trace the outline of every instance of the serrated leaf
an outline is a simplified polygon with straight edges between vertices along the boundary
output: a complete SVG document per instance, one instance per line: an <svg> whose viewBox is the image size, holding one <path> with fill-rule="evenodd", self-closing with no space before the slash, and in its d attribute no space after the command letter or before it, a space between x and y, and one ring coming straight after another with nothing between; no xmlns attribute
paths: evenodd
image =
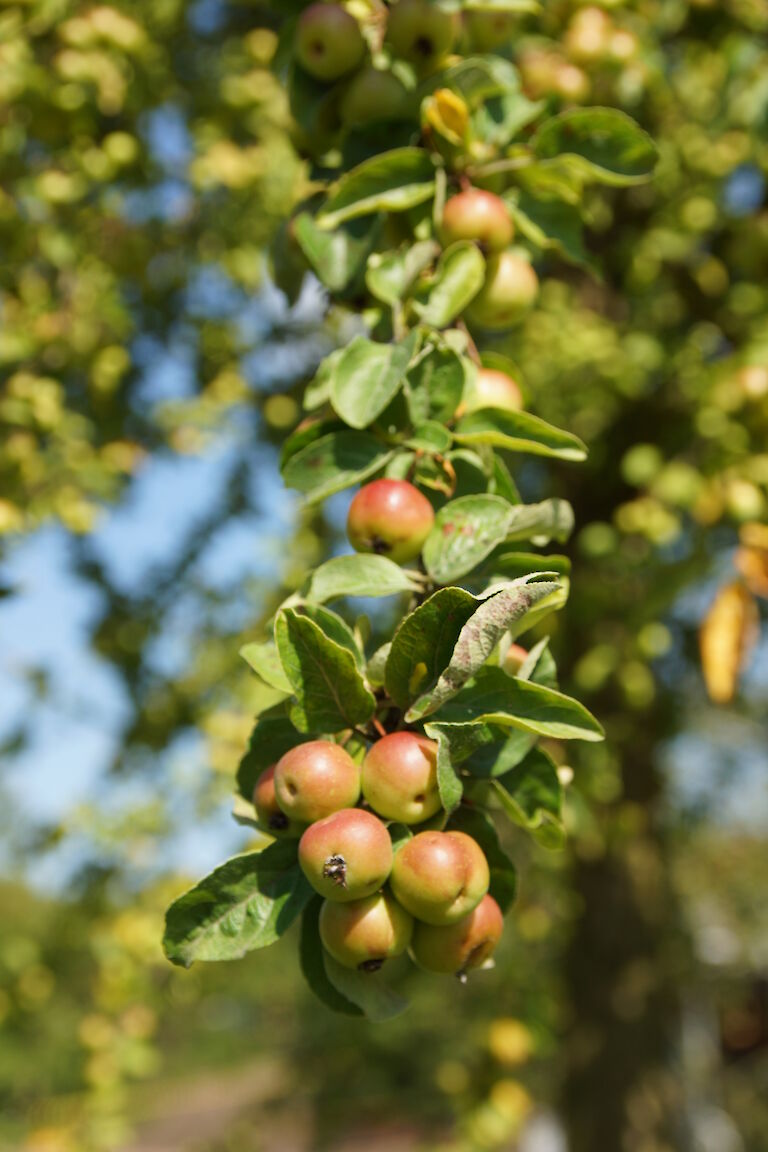
<svg viewBox="0 0 768 1152"><path fill-rule="evenodd" d="M331 381L330 399L334 409L345 422L355 429L365 429L384 411L401 387L415 346L415 333L411 338L400 344L374 342L357 335L346 348L335 365Z"/></svg>
<svg viewBox="0 0 768 1152"><path fill-rule="evenodd" d="M529 413L521 411L514 412L495 408L487 408L467 414L459 422L454 432L455 441L462 444L486 444L507 450L573 461L583 461L587 455L586 447L578 437L555 427Z"/></svg>
<svg viewBox="0 0 768 1152"><path fill-rule="evenodd" d="M336 557L319 566L311 575L304 589L305 598L319 603L347 596L364 597L383 597L413 591L413 583L407 571L387 558L378 555L357 554Z"/></svg>
<svg viewBox="0 0 768 1152"><path fill-rule="evenodd" d="M422 148L404 147L379 154L353 168L337 182L317 219L319 226L331 230L346 220L379 212L401 212L427 201L435 192L435 170L428 152Z"/></svg>
<svg viewBox="0 0 768 1152"><path fill-rule="evenodd" d="M503 777L492 782L494 793L508 816L516 823L526 828L540 844L549 848L561 848L565 837L565 832L562 819L562 789L555 764L549 755L539 748L535 748L517 767Z"/></svg>
<svg viewBox="0 0 768 1152"><path fill-rule="evenodd" d="M329 979L326 972L324 958L325 954L320 940L318 923L322 900L316 896L307 906L302 914L299 955L302 972L309 987L318 999L333 1011L350 1016L364 1016L363 1011L340 992Z"/></svg>
<svg viewBox="0 0 768 1152"><path fill-rule="evenodd" d="M604 738L602 727L586 708L577 701L555 690L533 683L510 677L499 668L485 666L480 670L471 683L444 705L438 715L439 721L465 723L476 721L521 729L538 735L561 739L582 739L588 741L598 741Z"/></svg>
<svg viewBox="0 0 768 1152"><path fill-rule="evenodd" d="M406 714L406 721L412 723L438 710L445 702L458 693L486 662L504 634L517 622L521 622L534 605L558 589L558 585L551 581L535 581L522 581L502 589L481 602L462 628L448 662L436 683L419 696Z"/></svg>
<svg viewBox="0 0 768 1152"><path fill-rule="evenodd" d="M453 587L438 590L403 620L394 635L385 670L385 684L390 697L402 708L406 708L425 686L433 684L447 665L463 626L477 608L478 602L474 596L460 588Z"/></svg>
<svg viewBox="0 0 768 1152"><path fill-rule="evenodd" d="M649 135L630 117L617 109L597 107L593 108L572 108L546 120L538 130L530 143L534 154L542 160L565 159L588 178L611 185L629 185L647 180L653 172L658 156L656 147Z"/></svg>
<svg viewBox="0 0 768 1152"><path fill-rule="evenodd" d="M366 686L352 652L329 638L314 621L290 608L280 610L275 622L275 636L280 658L297 700L292 716L293 722L303 731L335 732L367 723L375 709L375 699Z"/></svg>
<svg viewBox="0 0 768 1152"><path fill-rule="evenodd" d="M517 511L501 497L493 495L472 495L459 498L448 503L437 514L434 526L423 547L423 561L430 576L439 583L446 584L459 578L472 570L499 544L506 539L511 513Z"/></svg>
<svg viewBox="0 0 768 1152"><path fill-rule="evenodd" d="M342 431L325 435L309 444L290 458L283 469L283 478L286 485L303 493L311 503L322 501L334 493L361 482L386 465L394 453L371 436L361 432Z"/></svg>
<svg viewBox="0 0 768 1152"><path fill-rule="evenodd" d="M478 247L469 241L458 241L443 252L432 280L418 300L414 301L414 309L424 323L436 328L444 328L460 315L482 287L485 279L485 261Z"/></svg>
<svg viewBox="0 0 768 1152"><path fill-rule="evenodd" d="M290 694L292 689L283 669L275 644L268 643L249 643L240 648L239 654L264 682L280 691Z"/></svg>
<svg viewBox="0 0 768 1152"><path fill-rule="evenodd" d="M462 831L471 836L481 847L488 863L490 872L490 881L489 892L499 905L504 915L512 905L516 895L516 870L514 864L501 847L496 829L491 819L476 809L462 807L452 816L449 824L450 828Z"/></svg>
<svg viewBox="0 0 768 1152"><path fill-rule="evenodd" d="M240 958L248 952L272 944L289 928L312 896L312 890L296 862L296 842L276 841L262 851L236 857L228 861L174 902L167 911L163 946L167 957L174 963L187 967L196 961L230 960Z"/></svg>
<svg viewBox="0 0 768 1152"><path fill-rule="evenodd" d="M433 263L440 253L440 246L432 239L409 244L396 251L372 254L369 258L366 273L366 285L370 293L377 299L391 307L395 306L403 300L419 275Z"/></svg>
<svg viewBox="0 0 768 1152"><path fill-rule="evenodd" d="M390 987L385 972L363 972L342 966L326 952L324 956L325 971L330 982L340 994L359 1007L367 1018L373 1022L384 1022L404 1012L409 1006L408 999Z"/></svg>

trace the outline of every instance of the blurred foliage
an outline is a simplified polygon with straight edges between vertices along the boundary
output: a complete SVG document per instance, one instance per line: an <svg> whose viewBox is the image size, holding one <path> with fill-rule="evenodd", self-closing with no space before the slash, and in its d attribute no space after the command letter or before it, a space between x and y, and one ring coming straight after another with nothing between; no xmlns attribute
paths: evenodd
<svg viewBox="0 0 768 1152"><path fill-rule="evenodd" d="M608 745L571 764L569 856L511 847L523 867L518 934L492 977L460 1000L447 984L402 1022L377 1031L306 1010L285 953L233 972L177 973L162 965L156 942L168 887L146 879L176 813L179 775L154 776L155 803L113 817L92 807L23 845L32 855L69 837L89 844L89 860L66 903L47 902L11 885L2 890L0 1132L7 1147L52 1152L119 1147L136 1115L154 1107L132 1084L147 1078L162 1099L172 1078L253 1059L265 1048L282 1084L188 1147L250 1149L287 1113L321 1133L307 1146L341 1146L340 1111L348 1129L369 1134L393 1110L435 1150L508 1147L529 1100L562 1108L575 1151L703 1147L703 1126L731 1122L733 1151L768 1145L764 1044L731 1059L722 1053L720 1016L754 1025L760 1014L744 991L766 971L764 909L757 899L765 871L765 841L718 820L733 778L716 776L718 759L746 760L764 741L764 682L747 671L737 703L712 720L699 663L698 630L720 587L740 581L765 617L768 385L768 82L768 6L761 0L636 0L594 6L556 2L520 19L511 45L531 96L624 106L661 144L662 166L652 186L621 192L621 214L603 194L590 207L583 267L564 264L556 245L541 260L542 301L509 350L522 367L533 411L589 441L590 463L577 474L528 468L527 496L558 479L578 512L571 613L552 637L567 681L607 723ZM193 565L220 525L255 504L243 470L255 436L276 443L297 417L289 373L252 372L271 344L283 353L315 330L317 318L275 312L272 325L241 320L263 283L265 245L303 188L303 173L290 150L284 99L267 66L277 41L260 6L136 2L115 7L35 0L0 10L1 295L0 522L6 548L53 516L72 533L88 533L106 502L124 498L152 454L208 452L234 426L249 429L223 502L152 585L133 595L117 589L84 535L74 541L77 569L104 596L91 640L130 691L131 709L117 763L146 765L183 730L202 730L214 773L193 800L202 815L226 793L250 722L253 686L232 655L280 594L270 583L242 592L251 611L226 624L218 594L199 586ZM665 800L665 759L682 759L678 737L688 735L717 800L684 823ZM154 671L148 651L181 594L197 594L196 644L182 676ZM143 380L164 347L188 354L192 389L163 402L147 397ZM330 525L312 520L280 547L287 583L329 547ZM332 330L290 363L297 381L339 335ZM735 633L726 629L721 643L733 654Z"/></svg>

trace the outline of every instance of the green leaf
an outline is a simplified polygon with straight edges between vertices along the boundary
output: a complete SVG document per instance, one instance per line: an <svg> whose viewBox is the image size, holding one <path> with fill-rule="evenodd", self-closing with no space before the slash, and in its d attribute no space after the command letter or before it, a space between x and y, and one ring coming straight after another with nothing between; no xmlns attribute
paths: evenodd
<svg viewBox="0 0 768 1152"><path fill-rule="evenodd" d="M239 654L264 682L288 695L292 692L292 688L285 674L274 643L266 643L251 643L241 647Z"/></svg>
<svg viewBox="0 0 768 1152"><path fill-rule="evenodd" d="M359 165L347 173L337 182L317 220L320 227L330 230L347 220L377 212L402 212L426 201L434 194L435 170L427 150L415 147L404 147L377 155Z"/></svg>
<svg viewBox="0 0 768 1152"><path fill-rule="evenodd" d="M539 748L535 748L515 769L501 778L492 782L494 793L508 816L516 823L529 830L537 841L547 848L561 848L566 837L562 817L562 788L554 762L549 755Z"/></svg>
<svg viewBox="0 0 768 1152"><path fill-rule="evenodd" d="M525 189L520 189L515 197L506 197L514 220L520 232L528 239L542 249L556 249L577 265L589 265L590 261L583 242L583 223L579 207L555 197L535 196Z"/></svg>
<svg viewBox="0 0 768 1152"><path fill-rule="evenodd" d="M588 451L582 441L573 434L560 430L528 412L503 410L498 408L486 408L466 415L459 422L454 432L454 439L461 444L487 444L497 448L573 461L583 461Z"/></svg>
<svg viewBox="0 0 768 1152"><path fill-rule="evenodd" d="M463 784L452 761L450 741L446 737L444 731L436 726L434 732L428 730L429 737L437 741L438 749L436 766L438 789L441 802L444 809L447 813L451 813L460 804L463 793Z"/></svg>
<svg viewBox="0 0 768 1152"><path fill-rule="evenodd" d="M331 382L335 367L345 350L344 348L337 348L325 357L318 367L315 376L305 389L303 399L303 406L306 411L313 411L323 406L330 401ZM320 422L313 427L320 427L321 431L317 437L311 437L304 442L320 437L325 422ZM297 431L288 438L286 445L302 434ZM281 468L285 464L287 457L284 451L281 457ZM336 420L327 424L337 424ZM302 428L302 433L308 430ZM302 445L297 445L296 450Z"/></svg>
<svg viewBox="0 0 768 1152"><path fill-rule="evenodd" d="M308 211L297 216L293 224L294 234L312 269L323 284L332 292L340 292L350 285L362 268L380 230L380 221L367 219L350 221L331 232L319 228L313 216Z"/></svg>
<svg viewBox="0 0 768 1152"><path fill-rule="evenodd" d="M303 731L335 732L366 723L375 710L375 699L366 686L352 652L329 638L314 621L290 608L280 610L275 622L275 634L277 646L283 666L297 698L297 704L292 714L293 722Z"/></svg>
<svg viewBox="0 0 768 1152"><path fill-rule="evenodd" d="M447 666L462 628L475 611L478 602L474 596L460 588L451 587L438 590L404 619L395 633L386 666L385 681L387 691L398 706L405 709L424 687L435 683L442 670Z"/></svg>
<svg viewBox="0 0 768 1152"><path fill-rule="evenodd" d="M404 1012L409 1006L409 1001L402 995L391 988L386 981L387 977L381 972L365 972L343 967L325 951L324 956L325 971L330 982L340 994L360 1008L368 1019L374 1022L384 1022Z"/></svg>
<svg viewBox="0 0 768 1152"><path fill-rule="evenodd" d="M485 279L485 261L478 247L469 241L459 241L445 250L440 259L434 276L414 303L414 309L424 323L436 328L444 328L460 315L482 287Z"/></svg>
<svg viewBox="0 0 768 1152"><path fill-rule="evenodd" d="M512 551L494 555L491 559L491 566L494 574L493 579L511 579L535 572L554 572L560 575L569 575L571 568L571 561L567 556L554 554L542 554L518 551Z"/></svg>
<svg viewBox="0 0 768 1152"><path fill-rule="evenodd" d="M308 421L301 427L297 428L287 436L281 448L280 461L280 469L284 469L288 462L303 449L313 442L330 433L344 430L344 424L334 416L329 418L315 418ZM334 359L338 357L343 350L338 349L322 361L318 369L316 380L321 376L326 376Z"/></svg>
<svg viewBox="0 0 768 1152"><path fill-rule="evenodd" d="M481 669L472 682L443 706L438 715L439 721L464 723L478 721L516 728L539 735L560 739L582 739L588 741L598 741L604 738L602 727L586 708L577 701L555 690L509 676L499 668L485 666Z"/></svg>
<svg viewBox="0 0 768 1152"><path fill-rule="evenodd" d="M414 428L414 433L403 442L406 446L422 453L435 453L442 454L447 452L450 448L452 441L451 433L447 430L443 424L436 421L426 421Z"/></svg>
<svg viewBox="0 0 768 1152"><path fill-rule="evenodd" d="M286 485L303 493L314 503L324 500L331 495L366 479L375 472L383 468L393 455L392 451L386 450L382 444L371 436L360 432L346 432L342 431L325 435L309 444L291 457L283 469L283 478Z"/></svg>
<svg viewBox="0 0 768 1152"><path fill-rule="evenodd" d="M486 144L498 148L504 148L526 127L536 119L547 108L544 101L531 101L522 92L507 92L491 97L472 113L472 135Z"/></svg>
<svg viewBox="0 0 768 1152"><path fill-rule="evenodd" d="M550 540L565 541L570 535L573 529L574 519L572 507L567 501L555 497L537 504L525 505L517 505L510 509L507 536L507 542L519 540L531 540L538 545L546 545Z"/></svg>
<svg viewBox="0 0 768 1152"><path fill-rule="evenodd" d="M441 71L436 72L425 81L419 90L420 95L426 95L439 88L449 88L461 96L471 109L477 108L484 102L496 96L518 91L520 86L518 72L512 64L499 56L487 55L467 57Z"/></svg>
<svg viewBox="0 0 768 1152"><path fill-rule="evenodd" d="M384 686L386 664L391 648L391 642L387 642L376 650L368 662L366 673L366 677L370 685L375 688Z"/></svg>
<svg viewBox="0 0 768 1152"><path fill-rule="evenodd" d="M492 495L472 495L459 498L448 503L437 514L434 526L423 548L423 561L428 572L437 583L446 584L466 574L482 561L495 547L506 539L511 513L516 510L501 497Z"/></svg>
<svg viewBox="0 0 768 1152"><path fill-rule="evenodd" d="M436 683L421 694L406 714L406 721L412 723L436 711L448 700L457 694L485 663L503 636L516 622L521 624L535 604L549 596L558 589L558 585L550 581L539 581L534 578L533 582L528 582L528 578L504 588L482 600L462 628L448 662Z"/></svg>
<svg viewBox="0 0 768 1152"><path fill-rule="evenodd" d="M433 263L440 253L440 247L434 240L426 240L408 244L398 250L382 253L373 253L368 260L366 275L366 285L369 291L375 298L392 307L401 302L420 274Z"/></svg>
<svg viewBox="0 0 768 1152"><path fill-rule="evenodd" d="M407 842L413 838L414 833L412 828L400 822L393 822L388 825L387 829L391 840L393 852L394 853Z"/></svg>
<svg viewBox="0 0 768 1152"><path fill-rule="evenodd" d="M406 392L409 411L412 422L417 425L427 420L435 420L444 424L453 419L456 409L460 403L464 388L466 372L462 358L449 348L433 348L408 370Z"/></svg>
<svg viewBox="0 0 768 1152"><path fill-rule="evenodd" d="M516 894L516 870L514 864L501 847L496 829L491 819L476 809L461 807L451 818L448 828L462 831L471 836L481 847L489 865L490 875L490 893L505 914L513 904Z"/></svg>
<svg viewBox="0 0 768 1152"><path fill-rule="evenodd" d="M304 588L305 599L320 603L347 596L364 597L382 597L413 591L414 586L407 570L385 557L371 554L357 554L336 557L319 566L311 575Z"/></svg>
<svg viewBox="0 0 768 1152"><path fill-rule="evenodd" d="M342 647L348 649L353 655L360 671L364 671L365 661L364 656L352 629L343 618L333 611L321 605L310 603L290 604L297 614L311 619L323 632L330 639ZM291 686L288 691L293 691Z"/></svg>
<svg viewBox="0 0 768 1152"><path fill-rule="evenodd" d="M628 185L645 181L651 176L659 154L651 138L631 117L614 108L571 108L545 121L532 139L531 146L536 156L543 160L566 157L570 163L587 177L602 183L614 185Z"/></svg>
<svg viewBox="0 0 768 1152"><path fill-rule="evenodd" d="M335 411L351 428L362 429L368 427L385 409L402 386L407 368L414 351L415 334L401 344L377 343L357 335L346 348L337 362L332 376L330 398Z"/></svg>
<svg viewBox="0 0 768 1152"><path fill-rule="evenodd" d="M163 946L167 957L174 963L187 967L196 961L230 960L240 958L248 952L274 943L293 923L313 894L297 863L295 842L275 841L262 851L236 857L228 861L174 902L167 911Z"/></svg>
<svg viewBox="0 0 768 1152"><path fill-rule="evenodd" d="M251 802L254 788L258 778L263 771L275 763L289 749L312 737L298 733L288 717L282 703L260 715L252 732L248 749L240 762L237 773L237 786L240 794L246 801Z"/></svg>
<svg viewBox="0 0 768 1152"><path fill-rule="evenodd" d="M333 1011L352 1016L363 1016L362 1010L336 989L327 976L324 960L325 954L320 941L318 923L322 900L316 896L307 906L302 914L299 953L301 969L307 984L318 999Z"/></svg>

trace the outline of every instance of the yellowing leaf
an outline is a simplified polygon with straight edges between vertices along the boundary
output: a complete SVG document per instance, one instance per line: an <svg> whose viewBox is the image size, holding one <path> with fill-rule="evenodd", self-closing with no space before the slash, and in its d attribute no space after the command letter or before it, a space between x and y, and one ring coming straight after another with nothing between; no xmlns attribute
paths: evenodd
<svg viewBox="0 0 768 1152"><path fill-rule="evenodd" d="M733 699L737 688L739 676L757 636L759 625L757 609L750 592L740 583L734 582L720 589L702 625L700 632L700 650L704 679L709 696L715 703L727 703Z"/></svg>

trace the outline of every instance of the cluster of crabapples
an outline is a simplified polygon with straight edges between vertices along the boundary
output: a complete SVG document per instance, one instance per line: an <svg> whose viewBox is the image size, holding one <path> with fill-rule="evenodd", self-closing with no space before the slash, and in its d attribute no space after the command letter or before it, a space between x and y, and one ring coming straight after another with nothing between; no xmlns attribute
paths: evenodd
<svg viewBox="0 0 768 1152"><path fill-rule="evenodd" d="M374 742L360 767L341 745L318 739L294 747L261 775L254 790L254 804L260 821L276 837L299 837L298 854L300 866L309 883L324 900L319 917L319 933L324 948L339 964L365 972L377 971L386 960L410 950L415 961L427 971L464 975L487 961L501 936L504 917L489 891L489 863L475 839L460 831L419 830L394 850L386 821L417 826L436 814L441 807L436 774L437 744L413 731L397 731Z"/></svg>
<svg viewBox="0 0 768 1152"><path fill-rule="evenodd" d="M305 8L298 21L293 53L298 67L321 84L340 86L338 106L341 123L347 128L367 127L373 124L408 119L412 113L408 91L393 69L373 63L359 21L343 4L320 1ZM539 287L537 274L523 252L512 247L514 225L503 199L491 191L470 186L459 171L455 175L461 189L446 199L438 236L444 247L461 240L476 241L487 258L484 284L467 309L467 322L487 331L503 330L516 323L535 301ZM386 22L382 41L390 56L412 68L418 76L428 75L449 61L452 49L462 37L469 47L484 51L509 39L513 17L510 13L480 10L457 13L434 6L429 0L395 0L379 12Z"/></svg>

